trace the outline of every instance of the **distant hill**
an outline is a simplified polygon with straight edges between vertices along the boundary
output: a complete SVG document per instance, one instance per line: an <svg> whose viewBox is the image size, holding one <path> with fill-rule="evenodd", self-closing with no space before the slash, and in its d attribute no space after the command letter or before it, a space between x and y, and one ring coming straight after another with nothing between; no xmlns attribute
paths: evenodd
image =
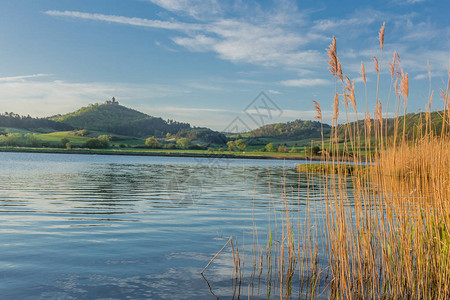
<svg viewBox="0 0 450 300"><path fill-rule="evenodd" d="M71 125L47 119L48 118L34 118L30 116L22 116L12 113L8 113L0 114L0 127L6 127L23 129L40 132L57 131L61 131L72 130L74 129Z"/></svg>
<svg viewBox="0 0 450 300"><path fill-rule="evenodd" d="M420 134L420 130L425 131L425 113L407 113L406 116L406 133L405 135L408 140ZM430 114L431 122L431 131L436 135L440 135L442 128L442 115L445 113L442 111L435 111ZM387 131L388 137L393 136L395 129L396 118L388 118L387 121ZM398 133L401 137L403 134L404 116L402 116L397 119L398 125ZM345 136L345 132L346 124L338 125L338 136L343 139ZM360 131L361 136L364 136L364 120L359 120L358 124ZM372 127L373 128L375 120L371 119ZM356 123L352 122L350 123L353 127ZM418 125L423 124L422 128ZM385 129L383 127L383 132ZM386 122L386 119L383 120Z"/></svg>
<svg viewBox="0 0 450 300"><path fill-rule="evenodd" d="M166 121L158 117L154 117L118 104L93 104L68 114L51 117L50 120L66 124L75 128L80 129L92 130L143 138L151 136L160 137L165 137L168 133L180 137L187 137L193 140L200 140L206 143L211 143L222 144L226 143L226 138L221 134L215 131L205 128L192 128L189 123L184 123L171 120Z"/></svg>
<svg viewBox="0 0 450 300"><path fill-rule="evenodd" d="M168 133L174 134L183 129L189 129L190 125L186 123L182 123L173 121L166 122L162 118L150 116L138 111L126 107L121 105L101 104L93 104L71 113L59 116L51 117L51 120L66 124L78 129L83 129L101 131L130 136L140 137L153 136L162 136Z"/></svg>
<svg viewBox="0 0 450 300"><path fill-rule="evenodd" d="M280 123L265 125L249 132L249 135L253 137L284 137L287 139L296 139L321 138L321 123L317 121L304 121L299 119L297 120L285 123ZM323 124L323 129L325 137L330 134L331 126L327 124Z"/></svg>

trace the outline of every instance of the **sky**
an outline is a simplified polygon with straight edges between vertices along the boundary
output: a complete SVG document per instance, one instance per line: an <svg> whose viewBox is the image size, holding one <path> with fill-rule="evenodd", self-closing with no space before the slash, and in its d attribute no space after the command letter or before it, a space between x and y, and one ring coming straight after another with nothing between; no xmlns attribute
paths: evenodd
<svg viewBox="0 0 450 300"><path fill-rule="evenodd" d="M240 121L240 128L255 128L261 125L298 119L312 120L315 115L312 99L320 103L325 123L331 123L335 81L328 69L326 51L334 35L337 41L337 52L345 75L355 82L359 117L363 118L366 104L365 87L360 75L361 61L366 65L368 110L372 115L375 107L377 78L371 56L380 58L379 29L386 22L379 97L385 110L390 99L390 117L394 109L395 97L392 89L390 98L391 77L388 67L395 50L399 53L402 69L409 74L410 90L407 112L418 112L425 109L430 90L434 90L433 109L443 109L443 100L439 98L439 88L446 89L450 60L450 0L337 1L305 0L300 1L186 0L1 0L0 15L0 111L41 117L71 112L93 103L100 103L114 96L122 105L165 119L173 119L221 131L228 130ZM345 114L341 113L339 121L345 122ZM338 83L338 92L342 94L342 85ZM341 94L341 112L344 108ZM431 76L431 84L429 79L428 64Z"/></svg>

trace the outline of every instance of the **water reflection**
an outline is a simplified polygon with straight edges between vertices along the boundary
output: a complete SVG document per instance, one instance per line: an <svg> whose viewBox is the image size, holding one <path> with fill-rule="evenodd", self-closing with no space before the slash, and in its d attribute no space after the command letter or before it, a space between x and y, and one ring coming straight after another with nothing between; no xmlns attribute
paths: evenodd
<svg viewBox="0 0 450 300"><path fill-rule="evenodd" d="M296 173L295 162L232 160L214 167L206 160L175 158L149 158L100 156L0 153L0 253L0 272L3 278L0 288L0 294L7 299L91 298L100 296L104 298L178 298L193 299L214 297L199 272L224 240L222 236L239 235L244 240L252 241L253 221L264 232L267 221L267 213L274 203L281 203L281 191L285 179L291 203L300 207L305 205L307 180ZM230 284L232 261L230 253L218 258L207 277L215 294L227 298L248 293L248 282L243 280L240 292Z"/></svg>

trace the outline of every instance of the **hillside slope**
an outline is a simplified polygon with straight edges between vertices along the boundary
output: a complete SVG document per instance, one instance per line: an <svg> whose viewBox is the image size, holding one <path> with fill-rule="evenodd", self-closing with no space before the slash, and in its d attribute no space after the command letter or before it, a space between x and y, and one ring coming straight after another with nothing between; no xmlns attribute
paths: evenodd
<svg viewBox="0 0 450 300"><path fill-rule="evenodd" d="M75 128L109 132L124 135L140 137L152 136L163 136L168 133L174 134L183 129L189 129L190 125L186 123L182 123L173 121L166 122L161 118L150 116L138 111L120 105L102 104L95 104L82 108L70 114L51 117L51 120L67 124Z"/></svg>
<svg viewBox="0 0 450 300"><path fill-rule="evenodd" d="M408 113L405 118L403 115L398 118L397 123L395 118L391 118L387 119L383 119L384 123L383 128L383 134L386 129L385 127L387 123L387 133L388 137L392 137L394 135L396 123L398 127L398 135L401 136L403 135L403 126L405 122L405 135L407 139L411 139L415 136L420 135L420 131L425 132L425 127L426 113ZM442 115L445 113L442 111L435 111L430 114L431 131L436 135L440 135L442 128L442 122L443 120ZM345 133L346 124L338 125L338 134L339 138L344 139ZM360 132L361 136L364 136L364 120L358 120L358 127L360 128ZM352 122L348 124L351 126L355 126L356 122ZM375 120L371 119L372 128L374 128L374 121ZM374 134L372 131L372 135Z"/></svg>
<svg viewBox="0 0 450 300"><path fill-rule="evenodd" d="M32 131L43 132L55 131L70 130L74 129L72 126L55 121L44 118L35 118L28 116L22 116L15 114L11 112L11 113L0 114L0 127L5 127L23 129Z"/></svg>
<svg viewBox="0 0 450 300"><path fill-rule="evenodd" d="M150 136L161 137L166 137L167 134L175 135L179 138L184 137L204 143L209 144L226 144L226 137L222 134L207 128L192 128L189 123L184 123L171 120L166 121L158 117L153 117L138 111L121 105L109 104L93 104L68 114L55 116L50 118L53 121L62 123L77 129L82 129L105 132L127 136L145 138Z"/></svg>
<svg viewBox="0 0 450 300"><path fill-rule="evenodd" d="M283 137L287 139L296 139L317 138L321 138L321 123L317 121L304 121L299 119L294 121L284 123L280 123L265 125L258 128L249 132L250 136L255 137ZM329 134L331 127L327 124L323 124L323 130L325 136Z"/></svg>

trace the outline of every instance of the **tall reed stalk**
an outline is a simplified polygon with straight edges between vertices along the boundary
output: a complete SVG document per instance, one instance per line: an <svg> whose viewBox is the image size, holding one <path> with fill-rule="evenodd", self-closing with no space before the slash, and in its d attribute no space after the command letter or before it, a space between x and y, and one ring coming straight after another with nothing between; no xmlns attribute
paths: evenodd
<svg viewBox="0 0 450 300"><path fill-rule="evenodd" d="M450 299L450 103L449 99L450 75L445 88L440 90L445 109L438 114L442 120L441 128L437 129L431 118L432 90L429 94L423 129L406 128L406 113L409 90L408 74L401 69L398 53L394 53L394 59L390 65L391 79L395 92L395 118L389 122L393 123L393 132L387 131L390 95L383 119L382 100L378 99L385 28L384 23L379 34L381 52L379 58L373 57L377 74L377 88L373 121L367 109L367 92L366 88L366 113L362 124L358 122L356 91L355 83L343 74L337 53L335 37L327 50L329 69L335 81L332 127L329 141L325 142L322 134L322 162L318 174L311 171L299 174L307 180L307 193L303 199L288 192L284 181L281 197L282 207L277 208L274 200L270 198L267 245L260 247L257 237L253 239L253 264L252 283L257 273L259 279L266 274L267 298L273 297L283 299L291 297L296 273L298 273L299 298L357 299ZM339 79L342 84L347 113L349 100L354 111L355 123L346 123L344 135L350 151L340 151L338 138L339 96L337 91ZM239 250L236 246L233 275L240 280L244 275L240 265ZM322 111L318 102L313 101L317 114L316 118L322 122ZM399 127L399 111L403 104L403 129ZM353 173L343 164L344 160L354 162ZM319 263L319 256L325 257L328 262L326 267ZM362 62L362 78L366 87L366 73ZM257 236L256 225L253 232ZM305 204L301 210L300 202Z"/></svg>

